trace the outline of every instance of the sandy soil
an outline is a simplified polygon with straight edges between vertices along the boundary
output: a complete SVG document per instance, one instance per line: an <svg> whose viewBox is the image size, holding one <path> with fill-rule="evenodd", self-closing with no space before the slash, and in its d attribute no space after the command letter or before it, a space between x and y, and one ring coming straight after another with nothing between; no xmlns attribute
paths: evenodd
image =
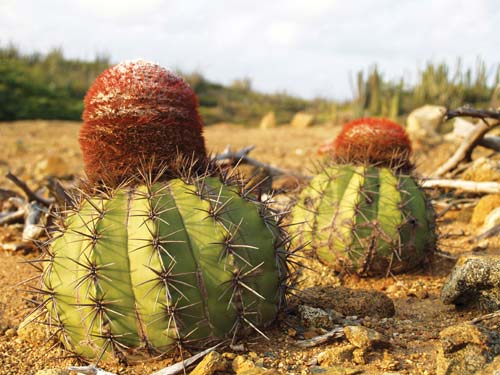
<svg viewBox="0 0 500 375"><path fill-rule="evenodd" d="M315 272L306 271L302 288L318 285L344 285L348 287L384 291L395 303L396 313L393 319L371 320L370 325L391 338L391 348L370 353L366 364L348 366L367 374L395 371L406 374L434 374L439 331L447 326L472 319L475 312L460 312L440 302L439 293L443 282L454 262L437 256L430 265L418 273L381 279L365 279L349 276L340 280L329 270L316 263ZM37 258L37 252L11 252L6 245L19 240L22 228L18 226L0 227L0 374L31 374L42 368L62 368L75 362L61 348L53 347L54 341L44 342L43 335L29 338L18 327L33 306L29 301L34 295L15 284L35 276L37 271L23 261ZM44 163L53 157L63 178L70 179L82 175L82 163L77 141L79 123L37 121L39 122L0 123L0 188L15 189L12 183L3 177L9 169L33 187L40 186L47 168ZM251 144L258 145L252 156L260 160L303 173L310 173L317 158L316 151L317 146L337 133L338 128L317 126L306 130L281 127L264 131L225 124L206 128L207 147L213 151L222 151L227 143L237 148ZM307 349L299 349L293 345L295 339L286 319L269 330L270 342L258 336L249 337L244 346L263 361L265 367L278 369L280 373L301 374L312 373L307 365L320 352L329 347L342 345L342 341ZM439 220L440 248L455 254L470 252L474 249L467 241L475 232L468 222L471 212L471 207L460 210L451 210ZM421 173L429 173L454 150L449 145L427 152L417 152L417 166ZM114 366L108 369L123 374L147 374L170 363L172 359L131 366Z"/></svg>

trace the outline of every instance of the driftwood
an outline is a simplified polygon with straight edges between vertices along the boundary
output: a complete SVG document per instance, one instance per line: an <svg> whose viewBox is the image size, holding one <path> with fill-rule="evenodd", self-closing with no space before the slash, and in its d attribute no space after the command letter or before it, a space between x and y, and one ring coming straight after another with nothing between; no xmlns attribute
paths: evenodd
<svg viewBox="0 0 500 375"><path fill-rule="evenodd" d="M474 131L464 140L450 159L449 159L433 173L433 177L440 177L453 170L463 161L470 161L473 150L480 142L485 143L484 136L491 130L500 125L500 112L491 110L478 110L466 107L462 107L455 110L447 110L445 117L448 119L459 117L470 117L479 118L482 120L477 124ZM489 123L488 119L493 119L493 123ZM489 142L490 146L497 142Z"/></svg>
<svg viewBox="0 0 500 375"><path fill-rule="evenodd" d="M491 194L500 193L500 183L496 182L480 182L470 181L455 179L424 179L421 183L422 188L435 188L437 187L442 188L459 189L465 192L478 193L482 193Z"/></svg>
<svg viewBox="0 0 500 375"><path fill-rule="evenodd" d="M294 342L294 345L301 348L308 348L320 345L328 342L334 339L341 338L345 337L344 330L344 326L338 326L324 334L319 336L314 337L310 339L305 340L301 340Z"/></svg>
<svg viewBox="0 0 500 375"><path fill-rule="evenodd" d="M454 179L444 179L430 178L428 179L423 179L422 184L423 188L434 188L457 189L461 190L465 192L489 194L500 193L500 183L496 182L479 182ZM304 180L313 178L312 176L306 175L301 175L297 173L293 173L287 170L261 162L255 159L248 157L248 154L256 147L252 145L243 148L237 151L232 152L229 145L224 152L215 156L214 160L221 162L229 160L233 165L237 165L240 163L246 163L269 171L270 174L275 176L286 175L291 175L302 178ZM460 163L461 159L457 162Z"/></svg>
<svg viewBox="0 0 500 375"><path fill-rule="evenodd" d="M196 362L217 348L220 344L214 346L192 356L182 361L155 372L149 375L174 375L179 373L183 371L188 367ZM70 371L75 371L81 374L90 375L116 375L116 374L97 368L96 365L90 365L88 366L72 366L67 369Z"/></svg>
<svg viewBox="0 0 500 375"><path fill-rule="evenodd" d="M21 208L16 211L13 211L4 213L0 213L0 225L10 224L16 222L21 221L23 218L24 220L25 212L24 208Z"/></svg>
<svg viewBox="0 0 500 375"><path fill-rule="evenodd" d="M11 196L6 200L10 205L16 208L16 211L0 212L0 225L5 225L24 221L24 226L22 236L22 242L14 245L13 248L21 248L28 247L31 242L39 238L44 231L41 223L45 214L49 211L51 207L55 202L55 198L45 198L40 196L30 189L26 183L10 172L5 177L11 181L22 190L26 197L25 199L18 195L14 192L3 189L3 196ZM4 245L3 248L9 248Z"/></svg>
<svg viewBox="0 0 500 375"><path fill-rule="evenodd" d="M51 204L55 202L56 201L52 198L47 199L39 196L28 187L26 183L22 181L16 176L10 172L8 172L5 177L11 181L23 191L26 195L28 199L28 201L35 201L40 203L45 206L50 206Z"/></svg>
<svg viewBox="0 0 500 375"><path fill-rule="evenodd" d="M103 370L98 368L94 365L89 365L87 366L74 366L68 367L68 370L78 372L79 374L92 375L116 375L116 374L109 372Z"/></svg>
<svg viewBox="0 0 500 375"><path fill-rule="evenodd" d="M497 311L477 317L471 320L471 323L476 324L484 321L488 321L488 320L500 318L500 310L497 310Z"/></svg>
<svg viewBox="0 0 500 375"><path fill-rule="evenodd" d="M237 151L232 151L230 145L227 145L224 151L220 154L216 154L212 159L218 162L230 162L234 166L238 165L242 163L251 165L265 170L272 176L288 175L295 176L301 176L293 171L283 169L274 166L249 157L248 154L257 146L253 145L247 146Z"/></svg>

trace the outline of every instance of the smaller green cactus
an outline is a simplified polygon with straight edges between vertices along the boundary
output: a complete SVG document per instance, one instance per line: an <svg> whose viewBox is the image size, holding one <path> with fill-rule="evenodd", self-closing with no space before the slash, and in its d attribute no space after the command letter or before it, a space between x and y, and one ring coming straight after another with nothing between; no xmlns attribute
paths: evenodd
<svg viewBox="0 0 500 375"><path fill-rule="evenodd" d="M435 241L433 211L414 178L409 175L399 174L386 167L375 167L349 164L324 167L322 172L315 176L308 186L301 194L298 202L293 211L292 222L299 225L290 226L299 240L315 250L316 255L322 262L339 270L347 270L367 275L379 275L389 272L399 273L413 268L422 262L432 251Z"/></svg>
<svg viewBox="0 0 500 375"><path fill-rule="evenodd" d="M361 119L346 125L333 144L331 157L300 195L292 213L292 225L290 229L299 242L307 243L306 249L312 249L320 261L340 271L344 270L362 275L380 275L404 272L418 266L433 252L436 240L434 228L434 212L424 193L411 173L411 164L408 158L411 151L411 146L403 129L398 125L386 120L370 119Z"/></svg>

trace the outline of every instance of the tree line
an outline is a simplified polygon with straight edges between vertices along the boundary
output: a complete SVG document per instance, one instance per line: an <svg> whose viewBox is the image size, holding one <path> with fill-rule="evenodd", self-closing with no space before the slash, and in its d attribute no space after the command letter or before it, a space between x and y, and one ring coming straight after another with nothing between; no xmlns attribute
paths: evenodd
<svg viewBox="0 0 500 375"><path fill-rule="evenodd" d="M357 73L353 81L354 99L340 102L324 99L307 100L289 95L285 92L273 94L264 94L253 90L250 79L237 80L227 86L209 81L200 73L182 74L191 85L199 97L201 113L206 123L226 122L248 124L256 124L268 111L275 111L277 123L288 123L296 112L305 111L314 114L319 122L336 122L359 116L382 116L396 119L408 113L413 109L427 103L456 107L463 104L487 106L491 100L494 89L500 82L500 66L488 70L484 61L478 60L475 68L464 69L459 60L454 70L446 64L428 63L424 69L418 72L416 83L410 84L403 79L393 80L386 79L376 66ZM88 88L97 76L111 64L110 56L97 56L91 61L65 58L62 49L54 49L46 54L34 53L22 53L13 45L5 47L0 46L0 121L8 121L28 119L47 119L80 120L83 107L83 99Z"/></svg>

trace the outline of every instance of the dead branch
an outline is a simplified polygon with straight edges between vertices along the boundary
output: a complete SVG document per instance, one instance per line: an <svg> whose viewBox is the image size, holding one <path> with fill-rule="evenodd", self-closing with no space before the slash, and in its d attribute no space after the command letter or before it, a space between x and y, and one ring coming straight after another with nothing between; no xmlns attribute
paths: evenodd
<svg viewBox="0 0 500 375"><path fill-rule="evenodd" d="M483 147L488 148L497 152L500 152L500 137L496 136L486 136L484 137L478 141L478 145Z"/></svg>
<svg viewBox="0 0 500 375"><path fill-rule="evenodd" d="M194 355L193 356L173 365L167 367L151 374L152 375L174 375L183 371L188 367L208 354L213 351L223 343L220 343L216 345L201 352Z"/></svg>
<svg viewBox="0 0 500 375"><path fill-rule="evenodd" d="M22 235L22 241L32 241L38 239L42 235L43 231L43 227L40 223L44 210L42 206L37 202L32 202L26 205L25 222Z"/></svg>
<svg viewBox="0 0 500 375"><path fill-rule="evenodd" d="M26 183L22 181L16 176L9 171L6 175L5 177L11 181L17 186L24 192L28 199L28 201L35 201L40 203L46 206L50 206L55 201L52 197L47 199L39 196L28 187Z"/></svg>
<svg viewBox="0 0 500 375"><path fill-rule="evenodd" d="M320 345L328 342L333 339L338 338L342 338L345 336L344 331L344 326L338 326L324 334L319 336L314 337L310 339L304 340L295 341L294 345L301 348L308 348Z"/></svg>
<svg viewBox="0 0 500 375"><path fill-rule="evenodd" d="M469 243L473 243L481 241L488 238L496 236L500 234L500 225L496 225L491 228L477 236L473 238L468 241Z"/></svg>
<svg viewBox="0 0 500 375"><path fill-rule="evenodd" d="M454 154L440 167L432 174L436 177L440 177L456 168L463 160L469 161L473 150L488 132L500 125L500 112L493 110L480 110L467 107L463 107L453 110L448 110L445 115L447 119L458 117L472 117L481 119L482 121L477 124L474 131L464 140ZM496 120L496 123L489 123L488 119Z"/></svg>
<svg viewBox="0 0 500 375"><path fill-rule="evenodd" d="M422 181L422 188L443 188L458 189L462 190L466 192L477 193L487 193L489 194L500 193L500 183L496 182L479 182L462 180L448 179L427 179Z"/></svg>
<svg viewBox="0 0 500 375"><path fill-rule="evenodd" d="M0 225L9 224L14 223L23 219L25 215L25 210L23 209L19 209L17 210L12 212L4 213L0 213Z"/></svg>
<svg viewBox="0 0 500 375"><path fill-rule="evenodd" d="M79 373L79 374L92 375L116 375L116 374L105 371L98 368L94 365L89 365L87 366L72 366L68 367L69 372L70 371L75 371Z"/></svg>
<svg viewBox="0 0 500 375"><path fill-rule="evenodd" d="M449 159L432 174L436 177L440 177L456 168L463 160L470 160L470 156L473 150L478 143L484 136L488 132L500 124L500 122L494 125L490 125L486 122L482 122L477 124L475 129L468 138L464 140L456 151L450 159Z"/></svg>
<svg viewBox="0 0 500 375"><path fill-rule="evenodd" d="M471 323L475 324L483 321L498 318L500 318L500 310L497 310L497 311L477 317L471 320Z"/></svg>
<svg viewBox="0 0 500 375"><path fill-rule="evenodd" d="M56 202L62 207L67 207L69 208L74 207L75 203L71 196L58 179L49 176L48 181L48 187L50 194L54 197Z"/></svg>
<svg viewBox="0 0 500 375"><path fill-rule="evenodd" d="M490 119L500 120L500 111L495 110L475 109L470 107L464 106L452 110L448 109L445 115L446 119L450 119L458 117L465 117L478 118L483 120Z"/></svg>
<svg viewBox="0 0 500 375"><path fill-rule="evenodd" d="M16 211L0 212L0 225L9 224L22 220L26 214L26 201L22 198L18 196L15 196L8 198L7 202L18 209Z"/></svg>
<svg viewBox="0 0 500 375"><path fill-rule="evenodd" d="M288 175L295 176L301 176L293 171L282 169L263 162L259 161L248 156L248 155L255 147L255 145L247 146L238 151L231 151L231 146L227 145L224 151L220 154L215 155L213 158L214 161L223 162L229 160L231 165L235 166L241 163L248 164L265 170L272 176Z"/></svg>
<svg viewBox="0 0 500 375"><path fill-rule="evenodd" d="M193 356L175 364L162 369L151 374L152 375L174 375L183 371L188 367L206 355L214 350L223 343L214 346L194 355ZM81 374L92 375L117 375L103 370L98 368L93 364L86 366L74 366L68 367L68 370L77 372Z"/></svg>

